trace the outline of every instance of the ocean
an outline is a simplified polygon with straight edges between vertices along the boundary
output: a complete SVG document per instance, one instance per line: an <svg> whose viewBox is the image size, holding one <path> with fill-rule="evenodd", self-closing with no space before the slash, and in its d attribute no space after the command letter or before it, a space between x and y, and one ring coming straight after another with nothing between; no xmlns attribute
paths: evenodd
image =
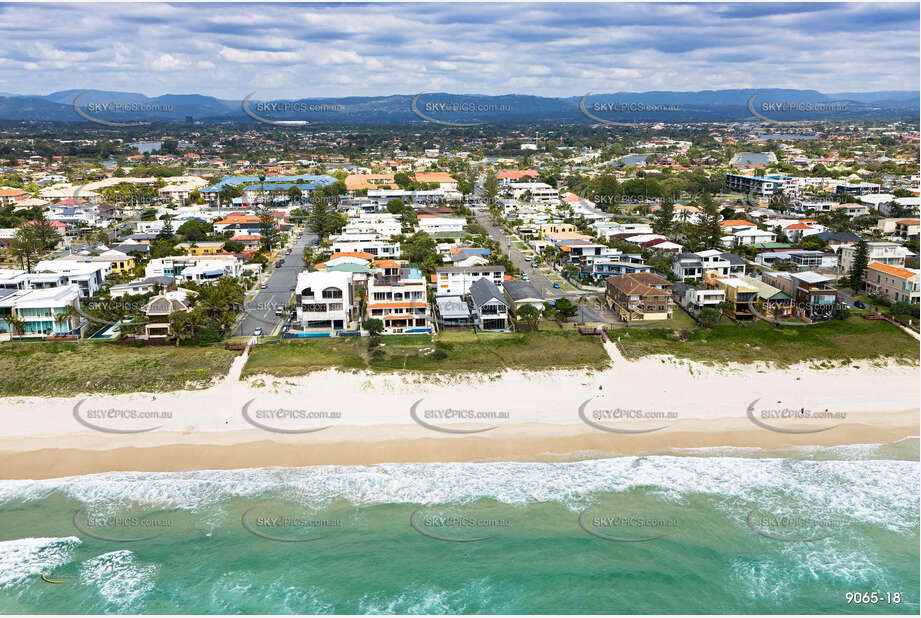
<svg viewBox="0 0 921 618"><path fill-rule="evenodd" d="M919 441L915 437L893 444L766 451L732 448L553 463L486 463L396 464L170 473L111 473L37 481L0 481L0 610L4 613L461 613L804 613L919 613Z"/></svg>

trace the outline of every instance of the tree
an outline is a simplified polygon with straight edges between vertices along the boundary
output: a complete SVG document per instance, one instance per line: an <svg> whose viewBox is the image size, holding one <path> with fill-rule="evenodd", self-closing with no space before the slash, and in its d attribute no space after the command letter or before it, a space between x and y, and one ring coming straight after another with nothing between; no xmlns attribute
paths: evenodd
<svg viewBox="0 0 921 618"><path fill-rule="evenodd" d="M270 208L266 205L261 205L257 208L256 213L259 218L259 222L262 246L264 251L269 252L273 249L276 243L277 231L275 218Z"/></svg>
<svg viewBox="0 0 921 618"><path fill-rule="evenodd" d="M30 225L25 225L17 230L14 236L10 241L9 246L10 252L13 257L19 261L20 266L25 268L30 273L34 261L35 263L43 251L42 242L34 226Z"/></svg>
<svg viewBox="0 0 921 618"><path fill-rule="evenodd" d="M372 318L364 321L364 325L366 329L371 337L376 337L380 335L383 331L384 327L383 321L376 318Z"/></svg>
<svg viewBox="0 0 921 618"><path fill-rule="evenodd" d="M174 229L169 218L166 218L163 226L160 231L157 235L157 240L172 240L175 235Z"/></svg>
<svg viewBox="0 0 921 618"><path fill-rule="evenodd" d="M408 258L412 262L421 265L427 261L433 256L437 256L436 245L436 241L427 233L423 231L419 231L402 243L402 251Z"/></svg>
<svg viewBox="0 0 921 618"><path fill-rule="evenodd" d="M540 316L540 311L532 305L526 304L518 309L518 319L527 326L528 330L532 332L537 330Z"/></svg>
<svg viewBox="0 0 921 618"><path fill-rule="evenodd" d="M857 243L853 262L850 269L848 278L851 287L856 291L860 291L863 287L863 280L869 261L868 247L866 241L861 238Z"/></svg>
<svg viewBox="0 0 921 618"><path fill-rule="evenodd" d="M188 311L177 310L170 313L168 317L171 333L176 342L177 348L181 342L190 340L194 337L195 327L192 317Z"/></svg>
<svg viewBox="0 0 921 618"><path fill-rule="evenodd" d="M656 211L652 226L654 231L659 234L667 235L671 229L673 224L673 218L675 209L673 200L670 197L666 196L661 200L659 209Z"/></svg>
<svg viewBox="0 0 921 618"><path fill-rule="evenodd" d="M499 192L499 184L498 177L494 169L490 169L487 173L484 181L483 190L489 204L491 205L495 203Z"/></svg>
<svg viewBox="0 0 921 618"><path fill-rule="evenodd" d="M288 197L290 201L300 201L303 195L301 189L296 185L289 188L287 192Z"/></svg>
<svg viewBox="0 0 921 618"><path fill-rule="evenodd" d="M719 225L720 219L720 215L716 205L713 201L709 194L704 194L701 203L701 211L695 231L695 235L699 244L706 248L716 248L720 246L722 234L722 229Z"/></svg>
<svg viewBox="0 0 921 618"><path fill-rule="evenodd" d="M245 250L245 246L242 242L238 241L231 240L227 240L223 246L223 250L229 253L241 253Z"/></svg>
<svg viewBox="0 0 921 618"><path fill-rule="evenodd" d="M577 306L568 299L566 298L561 298L556 301L555 307L556 311L560 317L566 320L575 316L578 310Z"/></svg>
<svg viewBox="0 0 921 618"><path fill-rule="evenodd" d="M722 317L722 313L719 309L711 307L707 307L702 309L697 317L702 326L706 328L711 329L719 323Z"/></svg>
<svg viewBox="0 0 921 618"><path fill-rule="evenodd" d="M11 329L11 334L20 337L24 336L25 328L25 321L20 318L16 315L11 315L6 318L6 321L9 325Z"/></svg>

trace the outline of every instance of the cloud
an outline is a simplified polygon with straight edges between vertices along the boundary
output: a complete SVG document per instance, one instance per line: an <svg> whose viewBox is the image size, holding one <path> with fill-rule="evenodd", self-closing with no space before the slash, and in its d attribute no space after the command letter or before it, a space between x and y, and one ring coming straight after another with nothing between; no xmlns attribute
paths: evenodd
<svg viewBox="0 0 921 618"><path fill-rule="evenodd" d="M379 95L432 90L492 93L516 92L550 96L578 96L589 91L693 90L762 87L814 89L829 92L919 88L919 24L917 4L802 3L506 4L415 4L233 4L217 5L179 4L0 4L0 80L8 91L41 92L86 87L150 92L198 92L220 97L239 97L246 84L263 86L265 96L293 98L305 96Z"/></svg>

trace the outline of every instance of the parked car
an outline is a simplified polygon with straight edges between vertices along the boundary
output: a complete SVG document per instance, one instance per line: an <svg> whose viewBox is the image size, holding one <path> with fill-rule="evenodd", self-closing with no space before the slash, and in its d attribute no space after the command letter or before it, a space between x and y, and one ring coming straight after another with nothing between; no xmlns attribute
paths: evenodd
<svg viewBox="0 0 921 618"><path fill-rule="evenodd" d="M253 335L258 337L263 335L263 329L260 327L256 327L253 332Z"/></svg>
<svg viewBox="0 0 921 618"><path fill-rule="evenodd" d="M262 289L266 289L267 288L267 284L266 282L262 282L260 285L261 290Z"/></svg>
<svg viewBox="0 0 921 618"><path fill-rule="evenodd" d="M856 307L859 309L864 309L866 308L866 304L859 300L855 300L854 305Z"/></svg>
<svg viewBox="0 0 921 618"><path fill-rule="evenodd" d="M275 316L278 317L282 316L283 312L283 309L279 307L280 308L276 308L275 312Z"/></svg>
<svg viewBox="0 0 921 618"><path fill-rule="evenodd" d="M559 283L554 283L553 286L553 288L558 289L562 288L561 287Z"/></svg>

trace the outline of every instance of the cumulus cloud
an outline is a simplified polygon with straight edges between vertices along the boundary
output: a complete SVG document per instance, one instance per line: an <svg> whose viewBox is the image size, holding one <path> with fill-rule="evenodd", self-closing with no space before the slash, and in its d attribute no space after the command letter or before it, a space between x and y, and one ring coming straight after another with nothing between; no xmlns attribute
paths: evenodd
<svg viewBox="0 0 921 618"><path fill-rule="evenodd" d="M755 3L707 4L427 4L424 11L411 4L334 4L225 4L217 11L213 5L179 4L109 5L49 4L3 5L0 9L0 80L5 90L25 93L80 88L132 90L155 96L169 90L235 98L246 85L259 85L261 97L372 95L438 90L497 94L510 91L548 96L577 96L589 91L693 90L760 87L802 88L831 92L919 88L919 24L917 4Z"/></svg>

